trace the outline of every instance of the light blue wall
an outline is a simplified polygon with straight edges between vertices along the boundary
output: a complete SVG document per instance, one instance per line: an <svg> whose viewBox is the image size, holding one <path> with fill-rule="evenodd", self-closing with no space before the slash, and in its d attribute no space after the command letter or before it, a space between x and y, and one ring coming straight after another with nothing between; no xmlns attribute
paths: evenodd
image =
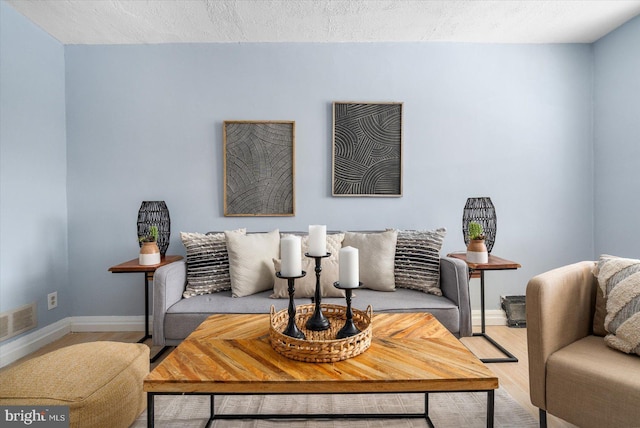
<svg viewBox="0 0 640 428"><path fill-rule="evenodd" d="M67 209L66 187L67 183L65 113L64 46L58 42L4 3L0 3L0 311L6 311L36 301L37 305L38 327L45 326L70 315L71 297L68 274ZM46 295L58 290L59 307L48 312Z"/></svg>
<svg viewBox="0 0 640 428"><path fill-rule="evenodd" d="M596 101L594 138L595 154L595 239L596 255L604 253L640 259L640 247L638 243L638 225L640 221L640 17L637 17L595 43L594 53L595 63L595 77L594 92Z"/></svg>
<svg viewBox="0 0 640 428"><path fill-rule="evenodd" d="M172 241L168 252L183 254L178 231L206 231L246 227L250 230L305 230L308 224L325 223L330 229L419 228L447 227L449 231L443 252L464 249L461 230L462 209L468 196L491 196L497 210L498 228L494 254L522 263L519 271L487 273L487 309L498 309L500 295L523 294L528 279L544 270L593 257L592 47L588 45L496 45L433 43L431 44L239 44L115 46L66 46L69 238L69 263L74 315L142 315L142 274L108 274L107 267L137 256L136 217L141 200L166 200L172 216ZM296 217L287 218L225 218L222 214L222 121L239 120L296 120ZM404 101L404 196L400 198L331 198L331 101ZM480 305L475 280L472 286L474 307Z"/></svg>

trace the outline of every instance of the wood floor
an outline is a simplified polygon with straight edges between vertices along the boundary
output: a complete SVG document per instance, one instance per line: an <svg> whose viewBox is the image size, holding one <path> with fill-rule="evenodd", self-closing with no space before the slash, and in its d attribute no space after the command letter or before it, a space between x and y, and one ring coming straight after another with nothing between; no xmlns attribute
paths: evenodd
<svg viewBox="0 0 640 428"><path fill-rule="evenodd" d="M539 410L531 404L529 399L526 329L522 328L509 328L505 326L487 326L486 332L495 340L517 357L520 362L514 363L495 363L487 364L490 368L499 378L500 386L506 389L510 394L522 407L526 409L537 419ZM143 335L138 332L101 332L97 333L71 333L31 354L0 370L0 376L3 370L28 359L65 346L80 343L105 340L112 341L135 342ZM470 337L461 339L467 347L478 356L482 358L499 358L504 356L482 337ZM553 428L572 428L575 426L548 414L548 427ZM160 347L151 347L151 356L159 351ZM167 352L152 365L152 369L159 363ZM146 342L150 345L151 339Z"/></svg>

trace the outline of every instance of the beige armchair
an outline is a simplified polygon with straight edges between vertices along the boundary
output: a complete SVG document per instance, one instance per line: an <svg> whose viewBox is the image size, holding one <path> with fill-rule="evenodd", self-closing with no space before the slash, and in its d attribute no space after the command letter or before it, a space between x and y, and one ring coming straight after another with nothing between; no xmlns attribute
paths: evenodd
<svg viewBox="0 0 640 428"><path fill-rule="evenodd" d="M597 333L604 333L603 319L599 314L594 325L594 315L596 302L597 280L592 272L595 262L585 261L556 269L534 277L529 281L526 292L526 307L530 394L531 402L540 409L540 427L546 427L547 412L580 427L640 427L640 357L623 353L606 346L603 336L594 335L594 326Z"/></svg>

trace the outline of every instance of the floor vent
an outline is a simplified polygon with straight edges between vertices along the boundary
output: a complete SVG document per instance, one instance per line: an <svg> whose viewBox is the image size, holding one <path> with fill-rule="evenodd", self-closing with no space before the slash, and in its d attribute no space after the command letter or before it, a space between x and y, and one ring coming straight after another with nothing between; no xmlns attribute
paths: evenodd
<svg viewBox="0 0 640 428"><path fill-rule="evenodd" d="M29 330L34 329L37 325L37 318L36 303L34 303L17 308L0 314L0 341L3 341Z"/></svg>
<svg viewBox="0 0 640 428"><path fill-rule="evenodd" d="M503 310L505 310L507 317L507 323L509 327L522 328L526 327L526 307L525 296L503 296L501 299L501 305Z"/></svg>

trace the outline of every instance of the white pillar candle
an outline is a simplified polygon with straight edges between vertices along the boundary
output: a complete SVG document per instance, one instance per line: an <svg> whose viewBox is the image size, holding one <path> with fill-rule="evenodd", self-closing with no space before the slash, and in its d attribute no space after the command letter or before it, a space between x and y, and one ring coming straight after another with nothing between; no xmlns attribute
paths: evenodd
<svg viewBox="0 0 640 428"><path fill-rule="evenodd" d="M339 278L340 286L344 288L356 288L359 284L359 256L358 249L353 247L347 246L348 247L341 248L339 252Z"/></svg>
<svg viewBox="0 0 640 428"><path fill-rule="evenodd" d="M298 236L286 236L281 239L281 268L280 270L281 276L288 277L296 277L301 275L301 238Z"/></svg>
<svg viewBox="0 0 640 428"><path fill-rule="evenodd" d="M326 225L309 225L309 234L308 251L309 255L314 256L325 256L327 252L326 247Z"/></svg>

